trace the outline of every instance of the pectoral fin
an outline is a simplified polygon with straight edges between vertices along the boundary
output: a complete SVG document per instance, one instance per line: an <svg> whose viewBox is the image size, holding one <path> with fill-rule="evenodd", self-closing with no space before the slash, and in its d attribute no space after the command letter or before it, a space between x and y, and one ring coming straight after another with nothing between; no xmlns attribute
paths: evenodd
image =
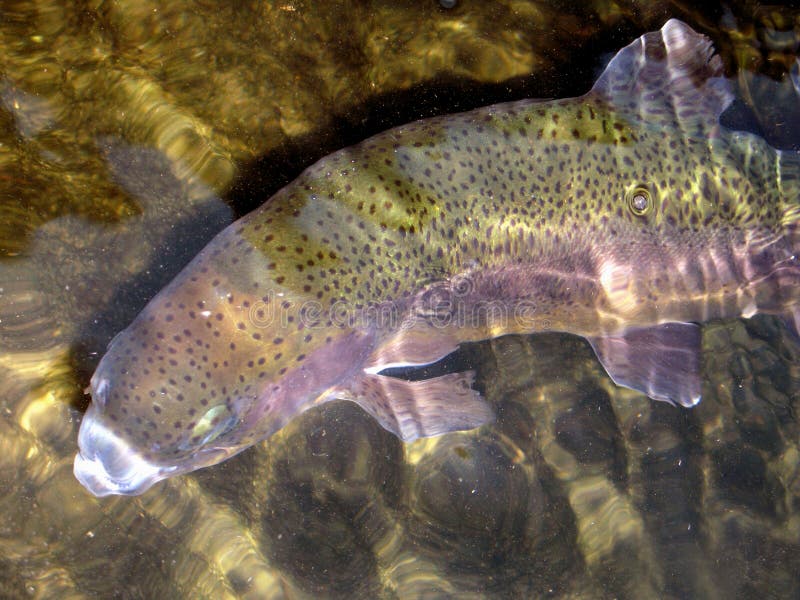
<svg viewBox="0 0 800 600"><path fill-rule="evenodd" d="M701 400L701 331L698 325L691 323L667 323L653 327L631 329L621 335L588 338L604 368L615 383L641 392L656 400L662 400L688 407L694 406Z"/></svg>
<svg viewBox="0 0 800 600"><path fill-rule="evenodd" d="M370 374L377 374L386 369L421 366L433 364L458 349L458 341L453 339L446 329L437 329L426 323L416 323L400 330L396 335L379 346L368 359L364 370Z"/></svg>
<svg viewBox="0 0 800 600"><path fill-rule="evenodd" d="M494 420L493 411L477 392L471 388L474 376L473 372L469 371L418 381L407 381L391 377L366 373L356 378L347 388L333 391L337 397L355 402L371 415L386 429L407 442L423 437L433 436L454 431L472 429Z"/></svg>

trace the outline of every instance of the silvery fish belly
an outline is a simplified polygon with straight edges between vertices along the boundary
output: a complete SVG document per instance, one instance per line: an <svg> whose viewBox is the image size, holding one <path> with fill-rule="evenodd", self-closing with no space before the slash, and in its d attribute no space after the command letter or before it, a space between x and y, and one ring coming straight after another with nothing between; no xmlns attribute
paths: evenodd
<svg viewBox="0 0 800 600"><path fill-rule="evenodd" d="M781 315L796 332L798 295L798 155L774 150L756 135L727 131L718 122L733 97L708 39L673 19L658 32L647 34L617 53L589 93L576 99L516 102L419 122L389 131L323 159L255 211L223 231L112 342L91 380L92 401L81 426L74 474L94 495L139 494L161 479L218 463L269 436L302 411L334 398L352 400L403 440L477 427L491 421L494 413L472 386L472 371L408 382L397 374L407 368L437 362L464 342L547 329L585 336L615 383L688 408L701 400L699 323L716 318L769 313Z"/></svg>

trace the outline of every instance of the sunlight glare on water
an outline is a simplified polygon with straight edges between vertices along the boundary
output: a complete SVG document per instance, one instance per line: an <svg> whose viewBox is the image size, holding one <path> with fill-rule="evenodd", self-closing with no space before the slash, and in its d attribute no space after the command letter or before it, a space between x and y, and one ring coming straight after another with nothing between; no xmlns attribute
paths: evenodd
<svg viewBox="0 0 800 600"><path fill-rule="evenodd" d="M217 466L160 482L143 496L95 499L72 475L79 427L89 400L83 392L107 345L218 231L265 200L316 160L347 145L404 122L524 97L566 97L585 93L603 67L601 59L673 16L710 35L736 80L741 100L730 116L780 148L798 148L800 18L788 8L741 3L694 13L679 3L600 0L577 4L520 0L396 3L348 1L331 6L283 0L229 7L190 2L119 2L94 8L42 0L4 5L0 28L0 370L0 593L1 597L298 598L539 597L686 597L797 596L800 592L798 526L800 346L779 321L768 317L710 323L703 331L704 399L688 412L612 384L584 340L566 335L513 336L462 346L451 362L476 371L475 385L497 411L495 424L404 445L352 402L332 403L295 418L272 438Z"/></svg>

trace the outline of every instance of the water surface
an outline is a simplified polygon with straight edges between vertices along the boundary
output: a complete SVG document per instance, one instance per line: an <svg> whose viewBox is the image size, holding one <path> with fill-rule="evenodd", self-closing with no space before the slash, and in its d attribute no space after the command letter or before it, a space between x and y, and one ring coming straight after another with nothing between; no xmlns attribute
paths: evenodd
<svg viewBox="0 0 800 600"><path fill-rule="evenodd" d="M566 336L511 337L463 348L457 360L476 369L479 387L499 412L492 427L403 445L352 404L338 403L305 414L267 442L218 467L161 483L140 498L94 499L71 476L78 423L88 400L82 392L107 343L216 231L259 204L315 160L348 143L409 120L517 98L570 96L585 92L615 50L674 16L711 36L738 84L740 100L726 122L763 134L774 146L798 149L798 93L788 74L799 52L800 16L784 7L733 7L691 12L678 3L592 2L576 8L553 2L510 0L490 3L460 1L451 9L432 2L342 2L330 7L303 2L271 2L224 9L198 2L118 3L89 11L47 1L6 4L0 26L0 399L0 593L4 597L398 597L711 597L796 596L800 590L798 346L777 321L763 318L709 324L704 334L705 398L697 410L681 411L612 385L582 340Z"/></svg>

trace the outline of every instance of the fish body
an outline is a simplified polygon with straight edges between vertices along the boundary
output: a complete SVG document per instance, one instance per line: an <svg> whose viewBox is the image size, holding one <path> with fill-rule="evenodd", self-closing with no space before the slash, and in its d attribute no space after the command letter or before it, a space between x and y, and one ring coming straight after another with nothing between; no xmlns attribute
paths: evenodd
<svg viewBox="0 0 800 600"><path fill-rule="evenodd" d="M467 341L546 330L569 332L586 337L615 382L686 407L701 400L699 322L762 312L785 316L795 331L798 290L798 155L774 150L760 136L724 130L718 117L734 98L708 40L674 19L658 32L647 34L619 52L590 92L578 98L550 101L525 100L415 123L389 131L321 160L254 212L224 230L114 339L91 380L92 402L81 426L74 474L94 495L139 494L161 479L217 463L271 435L303 410L335 398L353 400L403 440L475 427L492 420L492 410L472 387L472 372L454 373L417 382L391 376L392 369L433 364Z"/></svg>

